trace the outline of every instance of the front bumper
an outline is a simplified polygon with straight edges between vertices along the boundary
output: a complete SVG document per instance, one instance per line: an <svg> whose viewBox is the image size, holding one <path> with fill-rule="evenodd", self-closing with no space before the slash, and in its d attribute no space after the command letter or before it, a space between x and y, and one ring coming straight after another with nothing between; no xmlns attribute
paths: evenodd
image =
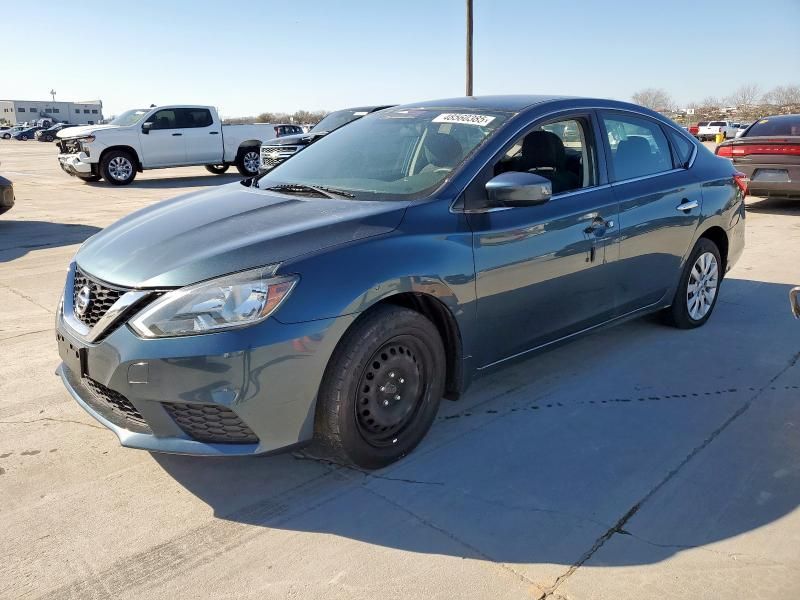
<svg viewBox="0 0 800 600"><path fill-rule="evenodd" d="M71 175L76 176L84 175L85 176L93 174L93 164L88 162L88 155L83 152L75 154L70 154L60 153L58 156L58 160L62 170Z"/></svg>
<svg viewBox="0 0 800 600"><path fill-rule="evenodd" d="M68 391L83 409L115 433L123 446L161 452L213 456L268 454L312 439L316 396L328 360L341 336L355 317L351 316L294 324L284 324L273 318L248 328L203 335L147 340L138 337L123 323L98 343L89 345L64 319L63 310L58 310L56 330L62 362L57 371ZM176 406L202 416L204 408L214 413L222 412L229 417L225 422L239 422L256 437L253 443L226 442L217 443L197 438L193 429L187 429L186 422L174 416ZM90 390L99 388L112 398L105 407ZM117 408L123 402L123 409L135 413L135 419L127 419Z"/></svg>

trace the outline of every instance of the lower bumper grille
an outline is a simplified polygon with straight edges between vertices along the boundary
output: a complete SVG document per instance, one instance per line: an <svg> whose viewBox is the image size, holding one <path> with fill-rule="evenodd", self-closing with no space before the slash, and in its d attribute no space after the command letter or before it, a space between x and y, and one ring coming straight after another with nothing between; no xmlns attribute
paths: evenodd
<svg viewBox="0 0 800 600"><path fill-rule="evenodd" d="M164 407L183 431L188 435L196 440L211 443L227 443L250 444L258 443L258 437L241 420L234 412L222 406L191 403L163 403Z"/></svg>
<svg viewBox="0 0 800 600"><path fill-rule="evenodd" d="M73 388L80 391L80 395L84 402L113 424L131 431L142 433L152 433L150 427L136 408L125 396L87 377L80 378L64 367L68 379Z"/></svg>

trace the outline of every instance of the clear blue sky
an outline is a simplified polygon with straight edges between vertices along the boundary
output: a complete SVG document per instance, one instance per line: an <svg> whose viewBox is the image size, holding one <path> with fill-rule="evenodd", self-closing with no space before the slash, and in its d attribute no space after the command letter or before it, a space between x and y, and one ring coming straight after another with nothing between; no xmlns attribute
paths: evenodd
<svg viewBox="0 0 800 600"><path fill-rule="evenodd" d="M464 0L450 0L230 1L142 0L121 5L104 1L36 1L36 18L20 28L4 25L0 98L44 100L53 87L61 100L103 99L106 116L134 107L170 103L215 104L225 116L253 115L266 110L335 109L352 105L405 102L464 94ZM475 0L475 93L554 93L626 99L643 87L663 87L680 103L730 94L739 84L753 82L765 89L781 84L800 84L800 0L731 0L613 1ZM30 14L31 5L11 2L7 11Z"/></svg>

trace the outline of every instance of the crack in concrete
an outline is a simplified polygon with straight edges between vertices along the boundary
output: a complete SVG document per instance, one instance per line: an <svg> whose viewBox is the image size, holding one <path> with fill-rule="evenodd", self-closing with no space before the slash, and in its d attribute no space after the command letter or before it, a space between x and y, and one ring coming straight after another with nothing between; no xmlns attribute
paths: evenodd
<svg viewBox="0 0 800 600"><path fill-rule="evenodd" d="M32 298L21 292L7 285L0 283L0 287L1 287L18 296L28 301L52 315L54 315L55 311L42 305Z"/></svg>
<svg viewBox="0 0 800 600"><path fill-rule="evenodd" d="M30 331L14 335L8 337L0 338L0 341L5 341L22 337L39 333L51 331L54 329L50 328L40 330Z"/></svg>
<svg viewBox="0 0 800 600"><path fill-rule="evenodd" d="M30 424L43 421L49 421L61 423L69 423L81 425L98 429L105 430L107 429L100 425L73 420L48 417L39 418L30 420L8 421L0 421L0 424L7 424L11 425L18 424Z"/></svg>
<svg viewBox="0 0 800 600"><path fill-rule="evenodd" d="M295 459L316 462L328 466L334 466L346 470L358 473L365 476L364 482L369 479L375 479L405 483L425 485L444 485L445 482L416 480L403 478L397 478L385 476L369 471L358 468L358 467L337 462L328 458L314 456L306 452L295 452L291 454Z"/></svg>
<svg viewBox="0 0 800 600"><path fill-rule="evenodd" d="M572 574L593 557L596 552L612 537L617 533L629 534L624 528L625 524L659 491L676 476L679 471L718 437L733 423L748 411L757 398L761 396L765 390L776 390L773 383L800 360L800 352L797 352L792 358L780 371L734 412L716 429L697 446L675 467L671 470L637 502L611 527L604 534L600 536L586 552L563 573L557 577L553 584L538 600L553 598L556 591Z"/></svg>

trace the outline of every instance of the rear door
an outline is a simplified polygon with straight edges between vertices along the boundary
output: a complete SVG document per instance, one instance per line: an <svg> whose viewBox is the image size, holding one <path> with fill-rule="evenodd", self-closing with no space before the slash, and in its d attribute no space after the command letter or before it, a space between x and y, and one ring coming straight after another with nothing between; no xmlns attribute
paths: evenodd
<svg viewBox="0 0 800 600"><path fill-rule="evenodd" d="M216 164L222 162L223 156L222 139L220 133L221 127L220 123L215 123L210 110L206 108L181 108L176 110L185 142L187 162L191 164Z"/></svg>
<svg viewBox="0 0 800 600"><path fill-rule="evenodd" d="M186 149L183 129L179 124L177 109L160 109L146 118L145 123L153 123L149 132L140 131L139 136L142 153L141 160L145 168L179 165L186 164Z"/></svg>
<svg viewBox="0 0 800 600"><path fill-rule="evenodd" d="M702 201L701 187L689 167L696 150L693 143L676 130L647 117L625 111L604 110L599 112L612 189L619 204L619 262L614 266L620 310L624 314L659 302L678 281L683 257L688 251L699 221Z"/></svg>
<svg viewBox="0 0 800 600"><path fill-rule="evenodd" d="M473 248L476 273L477 319L481 348L478 360L484 366L524 352L610 319L617 311L611 267L618 254L617 202L606 180L597 124L592 111L575 111L533 125L523 136L509 142L504 151L477 176L464 195L468 221L473 231ZM539 173L553 182L553 196L547 203L537 206L493 207L488 204L484 183L494 176L506 171L527 171ZM546 149L547 144L557 152Z"/></svg>

